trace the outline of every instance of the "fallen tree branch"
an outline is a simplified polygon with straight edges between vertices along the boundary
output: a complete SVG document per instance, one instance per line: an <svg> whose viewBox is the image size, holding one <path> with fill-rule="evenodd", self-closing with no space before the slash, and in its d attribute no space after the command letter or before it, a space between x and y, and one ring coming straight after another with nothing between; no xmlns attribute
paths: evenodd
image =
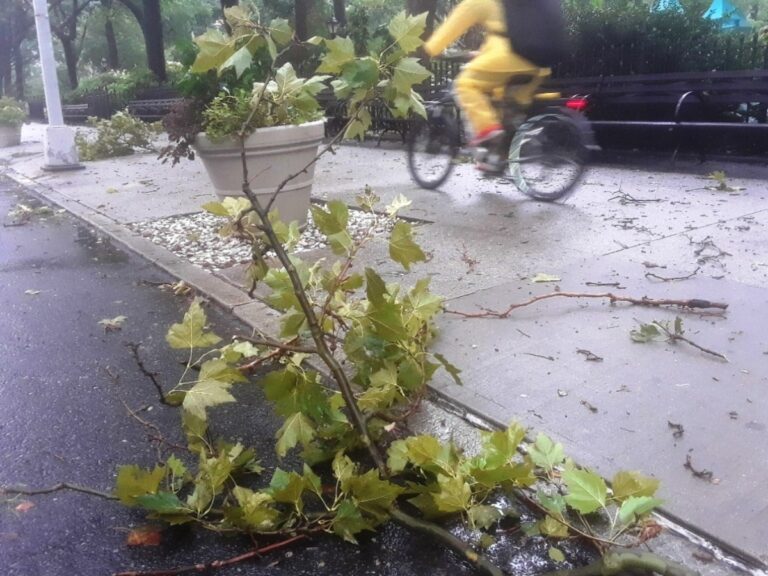
<svg viewBox="0 0 768 576"><path fill-rule="evenodd" d="M460 555L467 560L479 571L489 576L504 576L504 573L500 569L489 562L483 555L478 553L468 545L450 532L433 523L421 520L410 515L397 508L394 507L390 509L390 513L393 519L402 525L417 530L422 533L430 535L451 548Z"/></svg>
<svg viewBox="0 0 768 576"><path fill-rule="evenodd" d="M700 270L700 267L697 267L693 272L685 276L675 277L666 277L655 274L650 272L646 272L645 275L646 278L654 278L659 280L663 282L668 282L686 280L691 278L697 274Z"/></svg>
<svg viewBox="0 0 768 576"><path fill-rule="evenodd" d="M201 573L234 565L264 555L292 544L299 540L306 539L306 535L300 534L286 540L282 541L224 560L216 560L209 563L205 563L190 565L174 569L154 571L128 571L116 573L112 576L175 576L186 573L195 572Z"/></svg>
<svg viewBox="0 0 768 576"><path fill-rule="evenodd" d="M642 573L654 573L663 576L698 576L699 573L682 565L662 558L654 554L648 553L611 552L595 562L584 567L547 572L538 576L613 576L638 571Z"/></svg>
<svg viewBox="0 0 768 576"><path fill-rule="evenodd" d="M466 318L488 318L507 319L516 309L532 305L541 301L554 298L575 298L598 299L608 299L612 305L617 302L624 302L639 306L654 307L672 306L687 309L702 309L713 308L725 311L728 307L728 303L713 302L701 299L691 299L685 300L665 299L635 298L627 296L621 296L611 293L588 293L554 292L535 297L525 302L510 305L507 309L502 312L486 309L481 312L471 313L445 309L446 313L457 315Z"/></svg>
<svg viewBox="0 0 768 576"><path fill-rule="evenodd" d="M101 491L91 488L75 484L64 482L50 487L38 489L29 489L20 487L8 486L0 486L0 494L15 494L31 496L48 494L60 491L68 490L82 493L110 500L117 500L118 498L113 494Z"/></svg>

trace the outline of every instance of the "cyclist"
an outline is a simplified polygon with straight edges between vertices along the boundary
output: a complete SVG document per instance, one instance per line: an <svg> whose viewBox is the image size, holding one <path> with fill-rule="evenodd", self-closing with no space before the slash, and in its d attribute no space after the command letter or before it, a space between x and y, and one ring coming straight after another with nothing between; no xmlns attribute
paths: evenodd
<svg viewBox="0 0 768 576"><path fill-rule="evenodd" d="M512 50L509 39L506 35L506 22L502 0L462 0L426 42L425 49L430 56L436 56L473 26L479 24L485 29L486 37L477 55L464 68L454 81L454 88L460 106L468 118L474 137L470 144L474 146L486 144L504 134L499 114L492 104L491 95L497 89L504 86L515 76L537 76L548 75L548 69L541 69ZM522 107L530 104L539 83L534 82L520 87L516 94L516 98ZM481 170L494 171L497 167L480 162L476 165Z"/></svg>

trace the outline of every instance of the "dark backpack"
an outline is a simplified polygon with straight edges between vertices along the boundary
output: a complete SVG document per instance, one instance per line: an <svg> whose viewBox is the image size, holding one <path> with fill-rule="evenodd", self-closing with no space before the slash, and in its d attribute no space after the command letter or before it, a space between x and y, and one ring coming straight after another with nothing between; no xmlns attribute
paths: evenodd
<svg viewBox="0 0 768 576"><path fill-rule="evenodd" d="M566 27L561 0L501 0L504 8L508 34L513 51L540 67L550 67L562 61L567 54Z"/></svg>

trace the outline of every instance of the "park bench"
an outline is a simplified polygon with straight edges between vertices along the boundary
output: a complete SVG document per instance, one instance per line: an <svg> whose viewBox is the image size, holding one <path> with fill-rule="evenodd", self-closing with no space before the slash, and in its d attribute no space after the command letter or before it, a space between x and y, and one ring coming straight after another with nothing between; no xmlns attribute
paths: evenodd
<svg viewBox="0 0 768 576"><path fill-rule="evenodd" d="M128 101L127 108L130 114L143 120L148 121L157 121L162 119L165 115L169 113L172 107L184 99L175 96L174 98L142 99Z"/></svg>
<svg viewBox="0 0 768 576"><path fill-rule="evenodd" d="M554 79L547 84L567 96L583 96L587 104L585 112L591 123L600 142L615 143L617 136L630 130L640 135L645 134L650 141L662 134L677 152L683 146L693 146L701 154L715 146L723 146L729 143L757 151L764 151L768 145L768 69L726 72L650 74L624 76Z"/></svg>
<svg viewBox="0 0 768 576"><path fill-rule="evenodd" d="M82 104L66 104L62 105L62 111L65 122L78 123L84 123L91 114L89 111L89 105L86 103Z"/></svg>

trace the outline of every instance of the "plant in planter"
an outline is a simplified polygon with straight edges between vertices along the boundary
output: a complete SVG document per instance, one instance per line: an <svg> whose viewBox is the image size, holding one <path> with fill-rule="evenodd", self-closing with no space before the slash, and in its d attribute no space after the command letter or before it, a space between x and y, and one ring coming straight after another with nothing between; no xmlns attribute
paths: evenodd
<svg viewBox="0 0 768 576"><path fill-rule="evenodd" d="M0 147L14 146L20 144L21 127L27 116L26 109L22 103L10 97L4 97L0 99Z"/></svg>
<svg viewBox="0 0 768 576"><path fill-rule="evenodd" d="M232 33L229 37L214 29L195 39L199 52L190 72L201 75L216 73L223 85L213 100L190 101L173 112L164 122L173 145L161 155L176 162L179 158L200 155L219 196L242 195L242 153L244 149L253 190L270 210L276 209L284 220L304 223L309 205L315 157L324 133L322 110L316 96L326 88L327 75L299 78L291 63L283 63L292 46L293 33L285 20L274 20L268 25L261 24L256 15L237 5L225 11ZM376 99L384 100L396 116L403 117L414 111L424 115L423 103L412 87L429 76L429 72L408 54L420 46L426 16L409 17L402 12L390 25L391 44L377 55L357 57L352 41L347 38L314 39L309 42L316 46L324 44L327 51L317 72L335 76L332 84L336 98L347 103L349 124L339 137L362 137L372 121L368 105ZM253 84L246 89L244 78Z"/></svg>

